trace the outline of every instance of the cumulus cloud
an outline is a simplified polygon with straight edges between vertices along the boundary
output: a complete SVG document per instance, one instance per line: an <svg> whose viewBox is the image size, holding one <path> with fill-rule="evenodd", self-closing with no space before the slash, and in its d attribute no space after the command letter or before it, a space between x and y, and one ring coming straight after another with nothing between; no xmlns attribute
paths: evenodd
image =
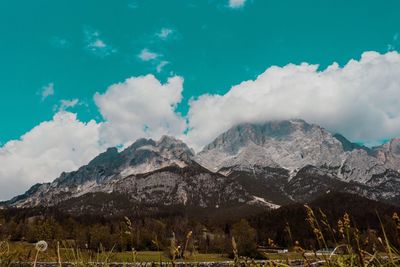
<svg viewBox="0 0 400 267"><path fill-rule="evenodd" d="M52 120L43 122L25 134L18 140L9 141L2 147L0 147L0 161L2 166L0 169L0 199L7 199L21 193L37 182L43 182L50 181L57 177L61 172L74 170L87 163L102 150L98 142L99 138L98 131L99 125L94 120L87 123L80 122L77 118L75 114L67 112L60 112L55 114Z"/></svg>
<svg viewBox="0 0 400 267"><path fill-rule="evenodd" d="M79 104L79 99L61 100L53 119L40 124L25 134L18 140L10 141L0 148L0 161L3 165L0 169L0 199L7 199L23 192L35 183L51 181L60 175L64 171L72 171L85 164L108 147L118 145L129 145L137 139L143 137L159 138L165 134L176 136L181 135L185 128L185 119L175 112L176 105L182 100L183 78L176 76L170 78L163 84L152 75L137 77L132 77L121 83L112 85L103 93L96 93L94 99L105 121L97 123L93 120L86 123L78 120L77 114L65 111L69 108Z"/></svg>
<svg viewBox="0 0 400 267"><path fill-rule="evenodd" d="M147 75L128 79L124 82L110 86L104 94L97 93L94 97L97 106L105 121L102 125L100 131L101 140L105 140L109 144L114 146L121 144L128 145L138 138L145 137L158 138L165 134L170 135L179 135L185 130L185 120L175 111L176 105L182 100L183 79L177 76L169 78L166 83L163 84L152 75Z"/></svg>
<svg viewBox="0 0 400 267"><path fill-rule="evenodd" d="M290 64L283 67L272 66L254 80L245 81L232 87L228 92L222 95L206 94L190 101L188 116L183 116L176 111L176 106L182 101L183 77L172 76L164 84L152 75L129 78L123 82L112 85L104 92L95 94L94 100L103 118L102 122L91 121L87 123L79 121L76 114L64 111L80 102L76 99L60 101L60 109L52 120L42 123L27 133L18 140L10 141L0 148L0 198L4 199L19 193L36 182L48 181L55 178L63 171L73 170L86 163L107 147L119 145L127 146L137 139L144 137L157 139L165 134L183 138L189 145L198 150L229 128L239 123L298 118L321 125L333 133L339 132L353 141L362 141L371 145L385 139L400 136L400 54L396 52L381 54L374 52L365 52L359 60L351 60L341 68L336 62L323 70L319 70L318 66L306 63L298 65Z"/></svg>
<svg viewBox="0 0 400 267"><path fill-rule="evenodd" d="M146 48L142 50L141 51L138 56L142 61L148 61L155 60L158 56L158 54L153 52Z"/></svg>
<svg viewBox="0 0 400 267"><path fill-rule="evenodd" d="M246 2L246 0L229 0L229 7L232 8L239 8L244 6Z"/></svg>
<svg viewBox="0 0 400 267"><path fill-rule="evenodd" d="M244 122L262 122L268 120L274 120L300 118L323 126L332 132L338 132L355 141L362 141L368 144L377 144L377 141L400 135L400 55L396 52L390 52L383 55L373 52L365 52L359 61L351 59L345 66L341 67L334 63L324 70L319 71L318 66L305 63L298 65L289 64L283 67L272 66L254 80L245 81L232 87L225 95L204 95L190 102L190 110L188 115L189 131L187 139L194 147L198 149L209 142L219 134L236 124Z"/></svg>
<svg viewBox="0 0 400 267"><path fill-rule="evenodd" d="M43 101L50 96L54 95L54 83L50 83L42 87L42 88L40 92L42 102Z"/></svg>

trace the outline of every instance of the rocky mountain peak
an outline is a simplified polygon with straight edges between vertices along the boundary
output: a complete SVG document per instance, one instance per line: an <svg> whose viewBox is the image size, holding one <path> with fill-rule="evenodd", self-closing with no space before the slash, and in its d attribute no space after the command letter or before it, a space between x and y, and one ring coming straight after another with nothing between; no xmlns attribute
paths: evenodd
<svg viewBox="0 0 400 267"><path fill-rule="evenodd" d="M171 147L179 145L183 145L186 146L186 144L182 142L182 141L171 136L165 135L163 135L160 139L160 140L156 142L157 146Z"/></svg>
<svg viewBox="0 0 400 267"><path fill-rule="evenodd" d="M398 158L400 158L400 138L395 138L391 140L389 145L390 149L389 150L392 156Z"/></svg>
<svg viewBox="0 0 400 267"><path fill-rule="evenodd" d="M341 143L328 132L320 126L308 123L302 120L284 120L280 121L272 121L260 124L250 123L241 124L233 127L226 132L216 138L211 144L207 146L196 156L196 160L205 166L215 171L221 168L226 168L234 162L238 164L254 162L264 162L270 166L278 166L291 170L298 169L308 164L321 165L326 163L329 165L340 165L340 158L337 156L343 154L343 148Z"/></svg>
<svg viewBox="0 0 400 267"><path fill-rule="evenodd" d="M113 147L109 148L104 152L95 157L95 158L88 163L88 165L92 166L105 165L109 164L111 160L112 161L115 161L115 159L119 158L119 153L117 148Z"/></svg>
<svg viewBox="0 0 400 267"><path fill-rule="evenodd" d="M143 138L138 140L121 152L115 147L109 148L104 152L98 155L86 165L81 167L76 171L61 174L51 185L53 187L65 187L69 189L74 188L90 187L93 187L101 184L108 180L116 179L130 175L150 172L168 166L173 165L184 166L190 162L193 156L193 152L189 149L185 143L172 137L165 136L158 141Z"/></svg>
<svg viewBox="0 0 400 267"><path fill-rule="evenodd" d="M183 156L186 158L190 158L194 156L195 152L187 146L187 144L180 140L173 137L164 135L161 138L157 143L156 141L156 146L160 148L160 150L168 150L172 152L175 156Z"/></svg>
<svg viewBox="0 0 400 267"><path fill-rule="evenodd" d="M383 164L387 165L391 167L396 170L400 170L400 138L393 138L388 142L380 146L373 148L373 150L380 163Z"/></svg>
<svg viewBox="0 0 400 267"><path fill-rule="evenodd" d="M280 121L271 121L264 123L244 123L234 126L219 136L211 143L205 147L203 151L211 150L216 148L224 150L231 153L236 153L241 147L251 143L262 145L269 140L285 140L290 138L293 133L297 131L305 133L309 132L311 129L316 128L320 129L319 126L309 124L302 120L284 120Z"/></svg>
<svg viewBox="0 0 400 267"><path fill-rule="evenodd" d="M163 136L157 141L150 139L140 139L120 153L124 160L121 173L122 176L126 176L134 174L144 173L152 171L172 165L176 165L183 167L191 163L194 153L185 143L170 136Z"/></svg>
<svg viewBox="0 0 400 267"><path fill-rule="evenodd" d="M330 189L360 194L373 199L387 199L396 204L400 198L400 138L394 139L380 146L371 149L351 142L341 135L337 134L333 135L320 126L300 120L283 120L260 123L245 123L237 125L220 135L197 155L183 142L173 137L163 135L158 141L142 138L120 152L115 148L110 148L76 171L63 174L51 183L36 185L24 194L13 199L8 203L17 206L55 205L60 202L98 192L124 194L137 203L169 205L175 202L186 205L199 205L203 207L220 206L228 203L235 204L251 203L254 199L281 204L292 201L306 201Z"/></svg>
<svg viewBox="0 0 400 267"><path fill-rule="evenodd" d="M351 151L359 149L366 151L369 155L373 155L373 150L367 147L366 146L351 142L347 138L342 135L338 133L337 133L333 135L337 140L341 142L344 150L347 151Z"/></svg>

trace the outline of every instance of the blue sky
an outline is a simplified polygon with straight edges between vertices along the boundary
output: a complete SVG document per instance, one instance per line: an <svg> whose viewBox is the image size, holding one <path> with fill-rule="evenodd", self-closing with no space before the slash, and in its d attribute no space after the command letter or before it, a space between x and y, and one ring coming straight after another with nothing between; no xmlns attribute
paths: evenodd
<svg viewBox="0 0 400 267"><path fill-rule="evenodd" d="M125 147L141 136L156 139L165 134L182 139L198 151L219 134L237 123L299 118L321 125L333 133L340 132L351 140L373 146L400 135L400 48L400 2L396 0L377 1L311 0L124 0L114 1L92 0L37 0L33 1L3 0L0 5L0 162L4 167L0 169L0 200L22 192L34 183L52 180L62 172L76 169L110 146Z"/></svg>
<svg viewBox="0 0 400 267"><path fill-rule="evenodd" d="M186 0L108 1L43 0L27 1L6 0L0 2L0 115L3 126L0 135L1 143L18 138L40 122L51 119L54 113L53 106L63 99L80 99L84 105L78 105L75 109L81 119L86 121L92 118L101 119L93 103L92 97L95 92L104 92L110 85L130 77L152 73L161 80L165 80L172 72L185 78L183 94L184 100L178 106L179 111L187 113L187 99L206 93L225 93L231 86L244 80L253 79L271 65L283 66L289 63L310 62L324 67L335 61L342 65L352 58L359 58L362 52L372 50L386 53L389 45L394 45L393 38L400 30L400 23L398 19L399 1L328 1L248 0L240 8L229 8L228 1L207 0L197 1ZM136 56L145 48L159 55L156 60L142 61ZM39 92L51 82L54 86L54 94L42 101ZM105 48L89 47L97 38L106 44ZM156 35L163 29L171 32L165 39ZM168 62L158 74L156 67L163 61Z"/></svg>

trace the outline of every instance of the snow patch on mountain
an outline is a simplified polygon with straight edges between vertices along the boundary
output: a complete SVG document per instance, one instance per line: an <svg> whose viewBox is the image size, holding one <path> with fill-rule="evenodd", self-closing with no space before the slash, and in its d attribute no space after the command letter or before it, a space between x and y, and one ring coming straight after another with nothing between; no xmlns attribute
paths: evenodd
<svg viewBox="0 0 400 267"><path fill-rule="evenodd" d="M252 200L248 203L252 204L265 206L272 209L277 209L281 207L280 205L277 205L271 202L267 201L263 198L255 196L253 196L253 200Z"/></svg>

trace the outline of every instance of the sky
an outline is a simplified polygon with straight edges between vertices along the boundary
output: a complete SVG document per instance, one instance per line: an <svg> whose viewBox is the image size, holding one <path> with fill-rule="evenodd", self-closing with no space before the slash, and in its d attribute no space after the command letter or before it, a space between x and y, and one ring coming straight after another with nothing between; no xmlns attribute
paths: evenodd
<svg viewBox="0 0 400 267"><path fill-rule="evenodd" d="M339 132L351 140L373 146L400 135L400 21L398 17L400 2L396 0L376 1L312 0L123 0L115 1L93 0L37 0L33 1L3 0L0 4L0 199L7 199L26 190L35 183L51 181L64 171L71 171L88 162L99 153L112 146L124 147L141 137L158 139L165 134L182 139L197 151L231 126L243 122L261 122L269 120L299 118L321 125L333 133Z"/></svg>

